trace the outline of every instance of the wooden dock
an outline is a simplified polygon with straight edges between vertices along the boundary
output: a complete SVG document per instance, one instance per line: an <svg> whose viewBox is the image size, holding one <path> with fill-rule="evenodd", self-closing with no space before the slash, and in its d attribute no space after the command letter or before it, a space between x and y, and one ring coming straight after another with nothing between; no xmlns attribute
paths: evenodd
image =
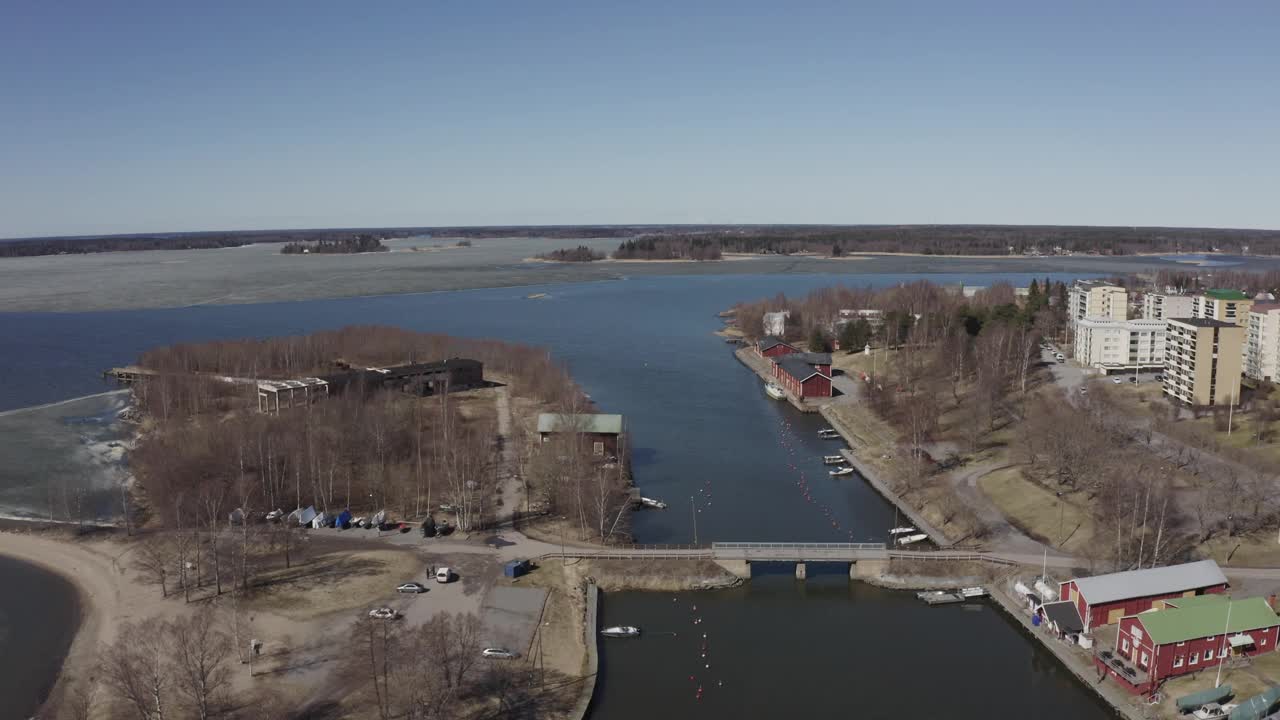
<svg viewBox="0 0 1280 720"><path fill-rule="evenodd" d="M134 365L109 368L103 374L105 378L109 378L128 383L136 382L140 380L158 375L157 371Z"/></svg>

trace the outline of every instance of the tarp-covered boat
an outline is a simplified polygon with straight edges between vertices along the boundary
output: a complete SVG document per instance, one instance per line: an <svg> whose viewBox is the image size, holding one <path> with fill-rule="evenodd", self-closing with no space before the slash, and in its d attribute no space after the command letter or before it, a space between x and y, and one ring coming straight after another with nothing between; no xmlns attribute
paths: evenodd
<svg viewBox="0 0 1280 720"><path fill-rule="evenodd" d="M1178 698L1176 704L1179 711L1188 712L1209 703L1215 702L1221 703L1230 698L1233 693L1231 685L1227 684L1216 688L1210 688Z"/></svg>

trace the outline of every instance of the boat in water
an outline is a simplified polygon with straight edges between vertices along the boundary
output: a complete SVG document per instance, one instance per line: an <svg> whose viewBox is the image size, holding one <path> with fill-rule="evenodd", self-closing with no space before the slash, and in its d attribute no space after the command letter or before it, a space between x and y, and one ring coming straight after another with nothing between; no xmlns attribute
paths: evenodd
<svg viewBox="0 0 1280 720"><path fill-rule="evenodd" d="M837 431L831 428L819 429L818 433L819 437L827 439L837 439L840 437Z"/></svg>
<svg viewBox="0 0 1280 720"><path fill-rule="evenodd" d="M965 598L969 599L985 597L988 593L985 589L979 586L961 588L958 592Z"/></svg>
<svg viewBox="0 0 1280 720"><path fill-rule="evenodd" d="M785 399L785 392L780 386L772 383L766 385L765 390L765 394L770 397L777 400Z"/></svg>
<svg viewBox="0 0 1280 720"><path fill-rule="evenodd" d="M655 499L641 496L640 500L641 506L658 509L664 509L668 506L665 502Z"/></svg>
<svg viewBox="0 0 1280 720"><path fill-rule="evenodd" d="M622 638L631 638L640 636L640 628L633 626L612 626L601 630L600 634L605 637Z"/></svg>
<svg viewBox="0 0 1280 720"><path fill-rule="evenodd" d="M843 476L849 475L854 473L854 469L850 467L842 467L842 468L831 470L829 471L829 475L834 477Z"/></svg>
<svg viewBox="0 0 1280 720"><path fill-rule="evenodd" d="M823 459L825 465L835 465L844 464L846 461L842 455L826 455Z"/></svg>
<svg viewBox="0 0 1280 720"><path fill-rule="evenodd" d="M899 545L907 545L928 539L928 535L921 533L898 536L895 542Z"/></svg>
<svg viewBox="0 0 1280 720"><path fill-rule="evenodd" d="M908 526L904 526L900 527L896 527L889 530L890 535L897 535L913 533L917 532L915 528Z"/></svg>

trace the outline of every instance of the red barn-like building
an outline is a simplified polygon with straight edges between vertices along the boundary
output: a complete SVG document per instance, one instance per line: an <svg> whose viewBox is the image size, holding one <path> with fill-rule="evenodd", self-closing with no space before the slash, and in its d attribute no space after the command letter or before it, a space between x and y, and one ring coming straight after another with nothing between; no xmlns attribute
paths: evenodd
<svg viewBox="0 0 1280 720"><path fill-rule="evenodd" d="M762 357L771 358L775 358L794 353L799 353L798 349L791 345L776 337L770 336L766 336L758 341L756 348L758 354Z"/></svg>
<svg viewBox="0 0 1280 720"><path fill-rule="evenodd" d="M1166 679L1216 666L1227 658L1251 656L1274 651L1280 640L1280 620L1269 603L1261 598L1234 600L1222 594L1209 595L1167 600L1168 609L1123 617L1120 621L1114 653L1095 657L1096 664L1132 692L1152 692Z"/></svg>
<svg viewBox="0 0 1280 720"><path fill-rule="evenodd" d="M1076 604L1086 632L1095 627L1119 622L1123 617L1140 613L1153 608L1163 608L1166 600L1176 598L1224 592L1229 584L1214 560L1203 560L1197 562L1074 579L1061 583L1060 597Z"/></svg>
<svg viewBox="0 0 1280 720"><path fill-rule="evenodd" d="M785 389L801 399L819 397L831 397L832 393L831 377L800 357L785 356L774 360L774 376Z"/></svg>

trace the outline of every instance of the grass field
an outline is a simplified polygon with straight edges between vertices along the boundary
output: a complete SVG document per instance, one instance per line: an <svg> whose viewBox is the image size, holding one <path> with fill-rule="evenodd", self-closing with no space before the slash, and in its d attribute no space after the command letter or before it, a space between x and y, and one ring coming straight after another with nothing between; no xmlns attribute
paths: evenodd
<svg viewBox="0 0 1280 720"><path fill-rule="evenodd" d="M979 487L1012 523L1033 537L1042 539L1067 551L1077 550L1088 544L1095 532L1092 518L1077 504L1078 499L1069 494L1059 498L1049 491L1023 477L1020 469L1015 467L995 471L978 480Z"/></svg>

